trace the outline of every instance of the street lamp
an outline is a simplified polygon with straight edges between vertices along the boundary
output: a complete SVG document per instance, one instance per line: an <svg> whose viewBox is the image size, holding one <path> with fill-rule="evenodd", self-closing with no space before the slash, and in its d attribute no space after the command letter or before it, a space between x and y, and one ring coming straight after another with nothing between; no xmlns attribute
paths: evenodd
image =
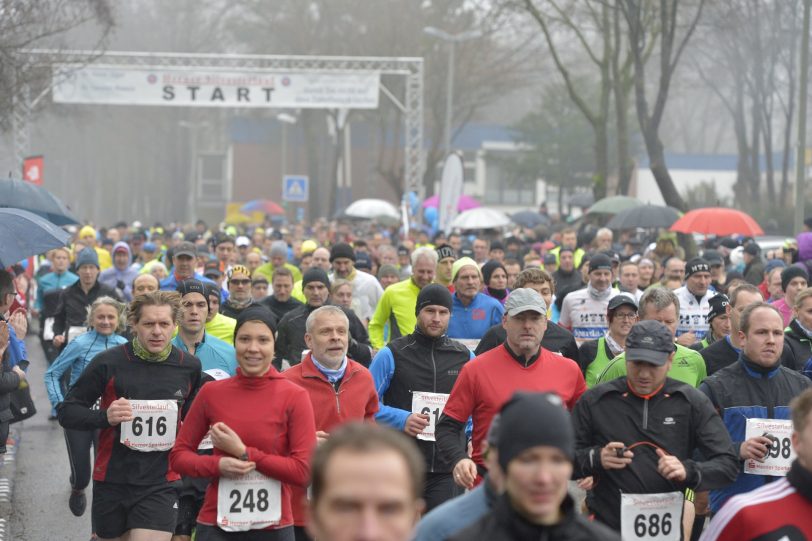
<svg viewBox="0 0 812 541"><path fill-rule="evenodd" d="M434 27L425 27L423 31L427 34L440 39L449 43L449 61L447 81L447 90L444 144L445 154L448 155L451 148L451 132L453 100L453 89L455 54L455 44L461 42L478 38L482 36L482 32L476 29L466 31L456 34L451 34Z"/></svg>

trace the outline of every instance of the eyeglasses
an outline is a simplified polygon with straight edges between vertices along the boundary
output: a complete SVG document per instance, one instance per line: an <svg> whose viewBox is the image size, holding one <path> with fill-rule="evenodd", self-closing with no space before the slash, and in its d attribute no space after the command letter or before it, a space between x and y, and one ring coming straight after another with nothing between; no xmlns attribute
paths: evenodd
<svg viewBox="0 0 812 541"><path fill-rule="evenodd" d="M633 320L637 318L639 314L635 313L616 313L618 314L614 314L614 318L621 319L629 320Z"/></svg>
<svg viewBox="0 0 812 541"><path fill-rule="evenodd" d="M239 286L251 284L251 280L249 279L232 279L228 282L231 284Z"/></svg>

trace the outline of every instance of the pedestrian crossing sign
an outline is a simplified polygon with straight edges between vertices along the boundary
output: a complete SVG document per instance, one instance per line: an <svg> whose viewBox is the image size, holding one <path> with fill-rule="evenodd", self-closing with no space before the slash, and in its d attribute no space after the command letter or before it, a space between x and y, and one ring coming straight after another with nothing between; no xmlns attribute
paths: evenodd
<svg viewBox="0 0 812 541"><path fill-rule="evenodd" d="M307 202L309 195L309 180L307 176L295 175L284 175L283 190L283 194L282 198L284 201L295 202Z"/></svg>

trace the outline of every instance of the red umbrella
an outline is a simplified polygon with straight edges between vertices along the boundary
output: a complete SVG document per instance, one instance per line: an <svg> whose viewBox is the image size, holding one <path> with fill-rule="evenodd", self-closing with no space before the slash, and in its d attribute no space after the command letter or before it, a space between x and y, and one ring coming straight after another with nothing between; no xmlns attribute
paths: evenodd
<svg viewBox="0 0 812 541"><path fill-rule="evenodd" d="M239 210L244 213L257 212L262 212L266 214L270 214L281 215L285 214L285 210L278 204L271 200L262 199L258 199L247 202Z"/></svg>
<svg viewBox="0 0 812 541"><path fill-rule="evenodd" d="M682 233L698 233L708 235L726 236L731 235L759 236L764 234L763 230L753 218L745 213L734 209L717 207L692 209L671 225L670 231Z"/></svg>

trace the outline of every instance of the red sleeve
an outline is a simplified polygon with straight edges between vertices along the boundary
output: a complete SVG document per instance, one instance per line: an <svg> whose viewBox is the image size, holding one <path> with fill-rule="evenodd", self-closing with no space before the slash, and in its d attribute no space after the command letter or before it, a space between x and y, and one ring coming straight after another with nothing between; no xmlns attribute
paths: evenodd
<svg viewBox="0 0 812 541"><path fill-rule="evenodd" d="M368 397L365 409L364 422L375 423L375 416L379 409L379 400L371 374L367 372L364 379L367 383L368 391Z"/></svg>
<svg viewBox="0 0 812 541"><path fill-rule="evenodd" d="M576 375L575 390L570 401L566 404L569 411L572 411L576 403L584 393L587 389L584 377L581 371L578 367L573 360L573 366L574 366Z"/></svg>
<svg viewBox="0 0 812 541"><path fill-rule="evenodd" d="M312 452L316 444L316 429L313 409L309 396L306 391L298 387L286 391L289 396L287 408L287 433L289 445L287 456L282 456L266 453L254 447L247 447L248 459L255 462L257 469L260 473L284 483L305 487L309 480L310 469L309 464Z"/></svg>
<svg viewBox="0 0 812 541"><path fill-rule="evenodd" d="M182 423L181 428L169 456L170 468L181 475L195 477L219 477L219 462L221 455L199 455L196 450L200 442L209 430L210 423L206 412L209 390L209 386L202 386Z"/></svg>
<svg viewBox="0 0 812 541"><path fill-rule="evenodd" d="M473 413L474 407L475 388L473 370L474 363L470 361L463 365L461 372L453 387L443 412L446 415L461 423L466 423L469 418Z"/></svg>

